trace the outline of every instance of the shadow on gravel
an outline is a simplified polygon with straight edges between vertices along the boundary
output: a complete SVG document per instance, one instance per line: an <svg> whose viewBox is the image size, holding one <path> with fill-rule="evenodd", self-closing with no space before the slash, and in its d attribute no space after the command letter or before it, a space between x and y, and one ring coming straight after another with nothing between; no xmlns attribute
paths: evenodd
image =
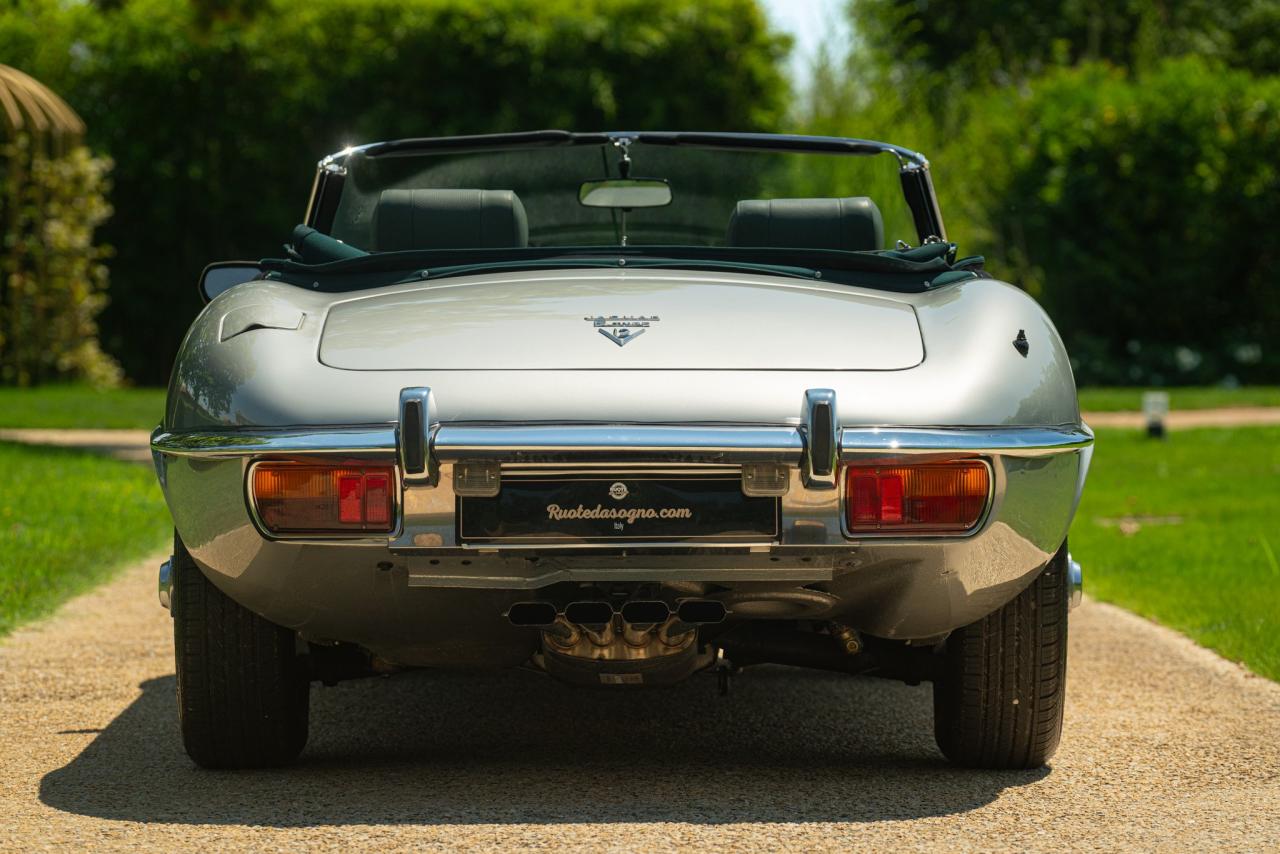
<svg viewBox="0 0 1280 854"><path fill-rule="evenodd" d="M41 801L60 810L108 819L168 823L233 824L286 827L334 824L421 824L663 822L716 823L900 820L965 812L988 804L1004 789L1033 783L1048 772L976 772L948 767L932 744L930 688L774 668L740 675L729 698L719 697L709 676L672 689L631 693L572 689L524 671L480 676L419 673L312 689L312 739L296 767L262 772L209 772L194 768L179 746L173 676L145 682L142 693L72 762L41 780Z"/></svg>

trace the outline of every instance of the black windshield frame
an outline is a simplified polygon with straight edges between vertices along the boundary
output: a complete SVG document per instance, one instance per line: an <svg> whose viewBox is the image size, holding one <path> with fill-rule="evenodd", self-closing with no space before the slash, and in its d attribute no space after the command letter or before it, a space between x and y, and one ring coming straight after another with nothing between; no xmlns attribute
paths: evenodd
<svg viewBox="0 0 1280 854"><path fill-rule="evenodd" d="M861 156L891 155L897 159L903 195L921 244L947 238L927 159L917 152L888 143L851 138L753 133L659 132L627 132L577 133L560 130L542 130L518 133L405 139L373 143L336 152L320 161L304 221L306 225L328 235L331 231L346 177L346 160L356 151L367 157L400 157L434 153L464 153L562 146L606 146L620 140L665 146L683 146L715 150L745 150Z"/></svg>

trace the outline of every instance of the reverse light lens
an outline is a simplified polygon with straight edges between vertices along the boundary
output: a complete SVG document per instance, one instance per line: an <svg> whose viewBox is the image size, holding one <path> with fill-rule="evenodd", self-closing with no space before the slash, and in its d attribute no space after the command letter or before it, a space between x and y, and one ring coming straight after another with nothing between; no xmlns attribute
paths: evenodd
<svg viewBox="0 0 1280 854"><path fill-rule="evenodd" d="M334 466L288 463L261 463L254 468L251 485L258 516L267 530L273 533L310 533L391 532L393 525L392 488L394 480L392 467L375 466Z"/></svg>
<svg viewBox="0 0 1280 854"><path fill-rule="evenodd" d="M962 533L973 529L980 521L988 500L990 477L987 466L979 460L966 460L903 466L852 466L846 469L846 508L849 531L853 533Z"/></svg>
<svg viewBox="0 0 1280 854"><path fill-rule="evenodd" d="M755 497L782 496L788 491L790 476L789 466L776 464L743 464L742 469L742 490L745 495Z"/></svg>
<svg viewBox="0 0 1280 854"><path fill-rule="evenodd" d="M453 475L453 487L457 495L469 497L493 497L499 494L501 487L501 466L495 462L464 462L455 463Z"/></svg>

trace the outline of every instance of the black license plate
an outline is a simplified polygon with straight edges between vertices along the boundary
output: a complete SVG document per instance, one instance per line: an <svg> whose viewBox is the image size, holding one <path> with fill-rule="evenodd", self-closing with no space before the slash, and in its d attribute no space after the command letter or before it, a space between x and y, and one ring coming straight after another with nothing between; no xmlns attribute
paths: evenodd
<svg viewBox="0 0 1280 854"><path fill-rule="evenodd" d="M584 541L755 541L776 539L779 527L778 498L744 496L739 477L700 478L587 476L554 478L503 478L500 494L492 498L459 498L459 534L463 541L579 542Z"/></svg>

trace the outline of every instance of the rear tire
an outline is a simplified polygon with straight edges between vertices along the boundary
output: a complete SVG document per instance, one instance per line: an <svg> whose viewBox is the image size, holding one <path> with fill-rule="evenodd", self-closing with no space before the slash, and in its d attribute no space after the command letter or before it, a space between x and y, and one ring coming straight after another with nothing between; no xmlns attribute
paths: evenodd
<svg viewBox="0 0 1280 854"><path fill-rule="evenodd" d="M261 618L224 594L207 579L175 534L173 601L178 707L184 747L191 759L204 768L248 768L278 766L294 761L304 746L308 736L309 680L303 659L296 654L295 633Z"/></svg>
<svg viewBox="0 0 1280 854"><path fill-rule="evenodd" d="M1040 768L1052 756L1060 741L1064 708L1069 596L1066 546L1065 542L1034 582L1014 600L981 620L953 632L946 642L943 676L934 685L935 738L940 749L950 761L965 766L996 769Z"/></svg>

